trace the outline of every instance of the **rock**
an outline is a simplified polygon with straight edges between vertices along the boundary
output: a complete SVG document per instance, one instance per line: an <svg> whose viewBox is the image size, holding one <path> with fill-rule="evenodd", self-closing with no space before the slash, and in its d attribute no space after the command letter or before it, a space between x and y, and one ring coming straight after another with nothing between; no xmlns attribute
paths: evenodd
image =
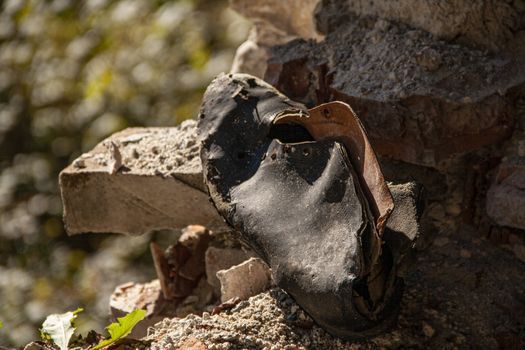
<svg viewBox="0 0 525 350"><path fill-rule="evenodd" d="M271 276L269 268L261 259L255 258L250 258L250 259L238 265L232 267L226 270L217 271L217 278L219 279L221 286L221 301L225 302L236 297L245 300L268 289L271 282Z"/></svg>
<svg viewBox="0 0 525 350"><path fill-rule="evenodd" d="M499 167L498 173L495 180L492 184L487 193L486 210L490 218L500 225L504 226L508 226L520 229L525 229L525 200L525 158L514 157L506 160Z"/></svg>
<svg viewBox="0 0 525 350"><path fill-rule="evenodd" d="M435 50L427 47L418 52L415 56L417 63L425 68L429 71L434 71L439 69L442 63L442 58L440 54Z"/></svg>
<svg viewBox="0 0 525 350"><path fill-rule="evenodd" d="M67 232L71 234L90 232L108 232L138 235L161 229L181 229L191 224L201 224L217 231L229 230L210 202L204 190L200 160L198 156L199 146L195 144L195 122L188 121L175 128L130 128L118 133L103 141L90 152L82 156L60 173L60 185L64 208L64 220ZM118 171L114 170L115 146L121 156L121 163L118 167ZM152 151L152 147L157 147L157 153ZM107 164L113 164L109 170ZM80 160L82 167L78 166Z"/></svg>
<svg viewBox="0 0 525 350"><path fill-rule="evenodd" d="M525 12L522 1L507 2L498 0L476 0L467 2L455 1L437 1L403 0L399 1L379 0L374 1L362 0L346 0L344 1L325 1L317 11L325 16L334 16L346 10L362 16L375 16L385 19L404 23L414 27L423 29L441 38L494 50L504 49L513 52L525 52L525 47L522 34L525 29L525 24L521 19Z"/></svg>
<svg viewBox="0 0 525 350"><path fill-rule="evenodd" d="M461 205L458 203L451 203L447 205L445 211L446 209L447 214L449 214L452 216L458 216L461 214L462 210Z"/></svg>
<svg viewBox="0 0 525 350"><path fill-rule="evenodd" d="M213 288L215 295L220 296L221 287L220 282L216 275L218 271L228 269L233 266L238 265L247 260L255 254L247 254L244 250L236 248L220 248L211 246L207 249L205 257L206 273L208 282Z"/></svg>
<svg viewBox="0 0 525 350"><path fill-rule="evenodd" d="M422 330L425 336L430 338L434 336L435 332L434 328L429 324L427 322L423 321L422 324Z"/></svg>
<svg viewBox="0 0 525 350"><path fill-rule="evenodd" d="M316 32L313 15L314 9L319 0L295 0L283 2L276 0L233 0L229 4L234 10L253 21L254 25L247 41L237 49L231 71L233 73L247 73L262 78L266 70L268 54L268 50L272 45L283 44L298 37L318 39L322 36Z"/></svg>
<svg viewBox="0 0 525 350"><path fill-rule="evenodd" d="M259 77L263 77L266 70L267 52L266 48L260 45L256 42L252 40L247 40L237 48L231 70L232 73L247 73Z"/></svg>
<svg viewBox="0 0 525 350"><path fill-rule="evenodd" d="M151 250L157 275L165 298L169 300L185 298L191 293L205 272L205 253L208 248L211 237L208 230L202 226L196 225L192 225L184 229L181 236L176 244L168 247L164 253L153 241L151 244Z"/></svg>
<svg viewBox="0 0 525 350"><path fill-rule="evenodd" d="M446 214L444 206L441 203L435 202L431 204L430 204L427 211L427 216L437 221L444 221L446 218Z"/></svg>
<svg viewBox="0 0 525 350"><path fill-rule="evenodd" d="M151 342L151 350L166 349L184 342L194 337L212 349L279 349L292 350L321 349L344 350L353 348L351 343L345 342L329 335L312 322L311 318L297 306L290 296L278 289L274 289L255 296L238 304L235 308L212 316L191 318L166 320L156 325L145 340ZM293 313L296 321L286 321ZM309 329L300 327L309 323Z"/></svg>

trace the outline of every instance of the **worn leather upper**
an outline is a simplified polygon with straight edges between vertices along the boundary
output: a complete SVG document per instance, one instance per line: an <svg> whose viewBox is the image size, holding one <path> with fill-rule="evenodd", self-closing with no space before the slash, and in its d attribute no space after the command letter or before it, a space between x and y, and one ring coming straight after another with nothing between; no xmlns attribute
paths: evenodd
<svg viewBox="0 0 525 350"><path fill-rule="evenodd" d="M351 108L333 104L328 106L336 114L329 124L319 118L319 110L308 110L302 105L292 101L258 78L242 74L218 76L208 87L203 100L198 128L202 146L201 156L205 179L211 198L218 210L245 242L269 264L276 283L294 297L316 322L333 334L347 338L356 338L372 334L383 328L395 316L403 283L396 276L395 252L381 245L385 222L393 207L393 201L365 133L355 115L350 114ZM387 228L384 239L391 240L391 230Z"/></svg>

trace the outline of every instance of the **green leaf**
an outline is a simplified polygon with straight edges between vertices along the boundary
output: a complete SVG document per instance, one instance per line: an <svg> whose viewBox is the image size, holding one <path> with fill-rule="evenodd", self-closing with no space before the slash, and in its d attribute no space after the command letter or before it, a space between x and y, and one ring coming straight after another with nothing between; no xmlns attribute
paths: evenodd
<svg viewBox="0 0 525 350"><path fill-rule="evenodd" d="M117 318L117 322L112 323L106 328L110 334L110 338L103 341L91 349L93 350L100 349L109 345L125 337L130 334L133 329L138 323L144 319L146 315L146 311L141 309L137 309L123 317Z"/></svg>
<svg viewBox="0 0 525 350"><path fill-rule="evenodd" d="M4 322L0 321L0 329L3 328L3 323Z"/></svg>
<svg viewBox="0 0 525 350"><path fill-rule="evenodd" d="M79 313L83 311L82 307L76 310L67 312L63 314L53 314L48 316L42 325L41 336L44 340L51 340L62 350L67 350L69 342L75 331L74 321Z"/></svg>

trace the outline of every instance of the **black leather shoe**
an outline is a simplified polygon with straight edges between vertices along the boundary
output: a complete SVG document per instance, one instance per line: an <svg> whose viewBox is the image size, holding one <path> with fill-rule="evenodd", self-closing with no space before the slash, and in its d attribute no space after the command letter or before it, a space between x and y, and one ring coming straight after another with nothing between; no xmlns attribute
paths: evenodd
<svg viewBox="0 0 525 350"><path fill-rule="evenodd" d="M207 89L202 104L198 129L202 145L201 157L205 179L211 198L219 212L249 246L271 267L274 280L321 326L335 336L354 339L373 335L387 328L396 317L402 292L403 281L398 272L418 233L419 207L421 201L421 190L416 184L410 184L388 187L367 137L358 119L348 105L337 101L309 110L288 98L260 79L244 74L218 76Z"/></svg>

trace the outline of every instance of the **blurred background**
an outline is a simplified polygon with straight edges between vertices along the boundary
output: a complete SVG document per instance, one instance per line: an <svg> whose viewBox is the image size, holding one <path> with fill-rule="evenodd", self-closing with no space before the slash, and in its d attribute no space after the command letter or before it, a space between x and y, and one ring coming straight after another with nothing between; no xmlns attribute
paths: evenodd
<svg viewBox="0 0 525 350"><path fill-rule="evenodd" d="M58 172L75 158L112 133L129 126L172 126L195 116L205 87L216 74L230 69L235 49L247 36L250 24L227 8L227 0L183 0L173 1L151 0L1 0L0 27L0 319L5 325L0 331L0 345L19 346L38 337L38 329L47 314L61 313L81 307L85 309L77 321L82 334L93 328L101 333L108 322L109 296L116 285L129 281L143 282L156 278L148 247L151 236L132 238L107 234L69 237L64 232L58 186ZM172 240L169 232L159 232L156 239Z"/></svg>

